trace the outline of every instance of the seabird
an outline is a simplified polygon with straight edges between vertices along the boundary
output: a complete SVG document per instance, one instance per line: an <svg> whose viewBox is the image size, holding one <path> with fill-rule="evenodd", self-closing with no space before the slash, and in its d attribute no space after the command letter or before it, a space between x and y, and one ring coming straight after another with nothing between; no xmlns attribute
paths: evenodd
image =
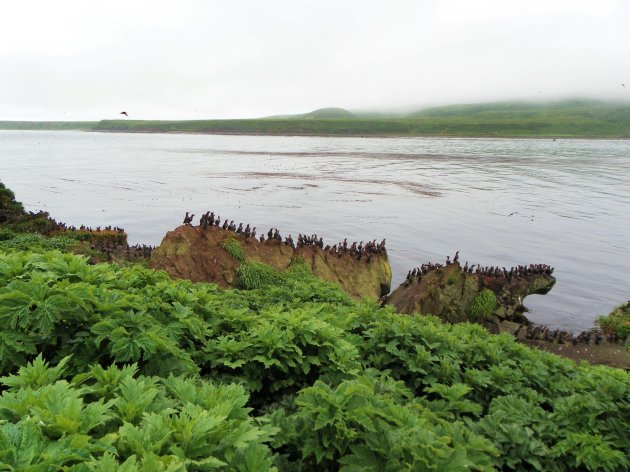
<svg viewBox="0 0 630 472"><path fill-rule="evenodd" d="M119 114L127 116L128 118L128 113L125 111L123 111Z"/></svg>

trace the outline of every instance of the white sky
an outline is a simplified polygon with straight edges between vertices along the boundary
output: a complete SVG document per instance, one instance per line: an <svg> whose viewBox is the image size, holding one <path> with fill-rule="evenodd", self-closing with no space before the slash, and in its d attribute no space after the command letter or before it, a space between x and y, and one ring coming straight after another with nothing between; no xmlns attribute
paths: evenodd
<svg viewBox="0 0 630 472"><path fill-rule="evenodd" d="M187 119L251 117L304 112L333 105L355 110L413 110L429 105L511 99L547 99L583 97L630 100L630 0L380 0L317 0L213 1L109 0L100 2L84 0L12 0L0 5L0 120L25 119L94 120L117 117L123 109L136 119Z"/></svg>

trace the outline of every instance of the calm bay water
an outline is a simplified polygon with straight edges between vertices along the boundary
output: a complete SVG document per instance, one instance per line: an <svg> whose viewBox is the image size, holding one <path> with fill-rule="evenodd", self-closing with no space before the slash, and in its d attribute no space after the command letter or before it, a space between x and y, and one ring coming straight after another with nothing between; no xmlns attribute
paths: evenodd
<svg viewBox="0 0 630 472"><path fill-rule="evenodd" d="M72 225L117 225L128 229L130 243L158 244L165 232L179 225L185 212L214 211L222 217L257 225L259 233L277 226L282 234L317 233L330 245L346 237L356 241L386 238L396 288L409 269L427 261L440 262L459 249L462 263L507 266L543 262L554 266L557 284L548 295L527 297L530 320L573 331L588 329L597 315L606 313L630 297L630 140L548 140L432 138L359 138L120 134L72 132L0 131L0 178L30 210L45 209L56 219Z"/></svg>

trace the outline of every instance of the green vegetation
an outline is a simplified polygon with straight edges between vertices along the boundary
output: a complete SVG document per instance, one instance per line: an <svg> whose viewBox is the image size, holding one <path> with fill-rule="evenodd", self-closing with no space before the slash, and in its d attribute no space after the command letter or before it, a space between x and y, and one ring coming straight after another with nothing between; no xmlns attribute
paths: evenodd
<svg viewBox="0 0 630 472"><path fill-rule="evenodd" d="M506 470L573 471L620 471L629 469L630 373L615 369L581 364L516 343L512 336L493 336L477 324L444 324L432 316L400 315L373 302L356 303L337 287L315 278L298 258L281 274L260 262L242 261L237 273L245 290L224 290L215 285L170 279L166 273L136 265L90 264L87 258L50 249L65 249L77 239L17 232L7 228L8 217L0 228L0 470L137 471L386 471L411 470L456 472ZM11 218L22 218L12 195L4 188L5 206L14 208ZM478 302L478 313L485 313L493 298L485 294Z"/></svg>
<svg viewBox="0 0 630 472"><path fill-rule="evenodd" d="M269 266L263 263L252 261L248 261L242 263L236 270L239 281L239 286L247 290L258 289L274 283L278 279L279 274Z"/></svg>
<svg viewBox="0 0 630 472"><path fill-rule="evenodd" d="M75 250L85 253L91 251L88 244L81 245L80 242L93 243L100 243L112 245L125 245L127 240L127 234L108 230L94 231L77 229L73 230L62 229L54 219L50 218L48 212L26 212L22 204L16 201L14 193L0 182L0 250L50 250L57 249L66 251Z"/></svg>
<svg viewBox="0 0 630 472"><path fill-rule="evenodd" d="M271 470L273 466L270 448L265 444L276 429L249 416L250 409L245 406L248 396L244 388L237 385L222 385L181 377L172 376L161 378L139 376L135 365L123 367L93 365L77 376L71 375L67 366L69 358L62 359L52 368L40 356L21 367L18 373L0 379L5 386L0 402L0 462L5 470L69 470L82 470L165 471L222 469L240 471Z"/></svg>
<svg viewBox="0 0 630 472"><path fill-rule="evenodd" d="M328 109L318 110L309 114L261 119L235 120L158 121L116 120L105 120L98 123L94 130L130 132L182 132L230 134L311 135L404 136L477 136L500 137L630 137L630 104L613 103L584 100L563 101L543 103L511 102L471 105L460 105L428 109L405 116L351 116L350 112L339 109Z"/></svg>
<svg viewBox="0 0 630 472"><path fill-rule="evenodd" d="M232 237L227 237L221 244L222 249L223 249L235 259L241 262L245 261L245 256L241 245L239 241Z"/></svg>
<svg viewBox="0 0 630 472"><path fill-rule="evenodd" d="M616 308L610 313L608 315L599 317L596 321L597 323L607 335L615 334L620 340L626 340L630 335L630 302ZM626 347L630 348L630 344Z"/></svg>
<svg viewBox="0 0 630 472"><path fill-rule="evenodd" d="M55 221L51 219L47 213L42 211L35 213L25 211L23 205L15 200L15 194L0 181L0 240L7 240L12 235L19 233L37 233L46 234L50 232L56 225Z"/></svg>
<svg viewBox="0 0 630 472"><path fill-rule="evenodd" d="M15 250L24 251L41 251L39 252L54 250L69 251L78 245L77 239L64 235L60 235L52 237L47 237L40 234L32 233L15 233L9 230L0 230L0 250L9 251Z"/></svg>
<svg viewBox="0 0 630 472"><path fill-rule="evenodd" d="M11 223L24 214L24 210L23 205L15 200L15 194L2 183L0 181L0 224L4 224Z"/></svg>
<svg viewBox="0 0 630 472"><path fill-rule="evenodd" d="M0 461L5 467L49 469L72 466L74 470L269 470L470 470L624 470L630 467L627 427L630 422L630 374L610 368L581 365L516 343L511 337L492 335L476 324L447 325L430 316L401 316L374 303L354 303L336 287L315 279L300 263L274 276L259 290L223 290L214 285L172 280L164 273L135 266L124 268L109 264L90 265L82 256L35 250L0 252L0 370L3 392L0 398ZM258 263L243 263L243 267L263 267Z"/></svg>
<svg viewBox="0 0 630 472"><path fill-rule="evenodd" d="M298 119L348 119L357 118L357 115L347 110L340 108L321 108L305 114L292 116L291 118Z"/></svg>
<svg viewBox="0 0 630 472"><path fill-rule="evenodd" d="M493 291L488 289L484 289L480 292L479 292L471 302L468 308L468 312L472 321L482 321L488 319L493 314L497 307L497 298Z"/></svg>
<svg viewBox="0 0 630 472"><path fill-rule="evenodd" d="M152 132L293 135L370 136L476 136L499 137L606 137L611 138L630 137L630 104L580 99L552 102L504 102L480 104L456 105L431 108L406 115L381 113L355 113L339 108L323 108L306 114L277 116L259 119L165 121L119 120L103 120L99 122L0 122L0 129L71 129L128 132Z"/></svg>
<svg viewBox="0 0 630 472"><path fill-rule="evenodd" d="M0 121L0 130L92 130L99 122L83 121Z"/></svg>

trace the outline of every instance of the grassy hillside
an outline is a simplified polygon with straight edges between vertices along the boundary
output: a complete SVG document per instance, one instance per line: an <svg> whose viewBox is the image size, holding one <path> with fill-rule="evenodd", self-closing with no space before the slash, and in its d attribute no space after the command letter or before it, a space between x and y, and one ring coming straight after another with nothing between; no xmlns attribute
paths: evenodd
<svg viewBox="0 0 630 472"><path fill-rule="evenodd" d="M349 111L342 108L321 108L300 116L297 118L308 119L352 119L357 118L357 115Z"/></svg>
<svg viewBox="0 0 630 472"><path fill-rule="evenodd" d="M289 114L269 116L263 119L276 120L283 120L290 119L294 120L299 119L348 119L359 118L356 114L342 108L331 107L329 108L325 108L317 109L311 112L302 114Z"/></svg>
<svg viewBox="0 0 630 472"><path fill-rule="evenodd" d="M486 104L456 105L426 109L401 118L373 117L356 116L344 109L321 109L308 114L262 119L178 121L148 121L116 120L99 122L94 130L138 132L185 132L243 134L369 136L462 136L517 137L630 137L630 105L586 100L572 100L566 101L541 103L525 102L505 102Z"/></svg>
<svg viewBox="0 0 630 472"><path fill-rule="evenodd" d="M98 122L86 121L0 121L0 130L91 130Z"/></svg>
<svg viewBox="0 0 630 472"><path fill-rule="evenodd" d="M323 108L306 114L271 117L258 119L167 121L123 120L104 120L97 123L91 122L0 122L0 129L92 129L96 131L205 133L223 134L309 135L356 136L436 136L511 137L585 137L630 138L630 104L579 99L553 102L506 102L458 105L430 108L399 117L374 114L356 114L340 108Z"/></svg>

